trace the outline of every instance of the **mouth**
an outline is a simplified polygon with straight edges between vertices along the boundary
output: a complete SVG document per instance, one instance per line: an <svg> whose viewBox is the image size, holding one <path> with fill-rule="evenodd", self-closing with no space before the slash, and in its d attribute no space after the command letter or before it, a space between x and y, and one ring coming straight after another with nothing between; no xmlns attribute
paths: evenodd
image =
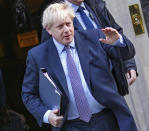
<svg viewBox="0 0 149 131"><path fill-rule="evenodd" d="M70 38L72 35L71 34L69 35L64 36L64 38Z"/></svg>

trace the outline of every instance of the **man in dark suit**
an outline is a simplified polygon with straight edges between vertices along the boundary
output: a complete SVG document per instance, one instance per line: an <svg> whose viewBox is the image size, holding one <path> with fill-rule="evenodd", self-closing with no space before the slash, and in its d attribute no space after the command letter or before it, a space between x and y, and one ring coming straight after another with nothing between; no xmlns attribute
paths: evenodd
<svg viewBox="0 0 149 131"><path fill-rule="evenodd" d="M122 43L119 41L120 37L119 33L114 28L107 28L100 30L85 31L79 32L74 31L73 22L74 14L73 9L66 4L63 3L59 4L52 4L44 11L42 24L52 37L47 41L32 49L28 52L26 72L24 78L22 90L22 98L26 107L29 111L36 119L40 127L44 123L49 123L54 131L92 131L137 131L137 129L132 116L126 103L123 97L118 94L115 82L109 68L109 58L119 59L115 47L120 47L125 55L121 56L125 60L133 57L135 53L134 46L130 43ZM39 72L40 68L46 68L48 74L54 81L63 94L62 105L61 109L62 113L59 117L59 109L48 108L41 100L39 94Z"/></svg>
<svg viewBox="0 0 149 131"><path fill-rule="evenodd" d="M74 22L74 26L75 30L87 30L88 28L84 23L84 22L80 16L79 12L77 10L79 6L83 6L86 14L91 22L92 22L95 29L100 28L111 27L117 30L121 35L124 42L129 43L131 42L123 35L123 33L122 28L116 23L114 19L110 13L107 9L104 2L101 0L60 0L55 0L58 2L65 1L67 2L74 8L76 17L75 18L73 22ZM114 76L119 90L121 95L125 95L128 94L127 85L128 87L127 82L125 78L125 74L126 74L129 84L130 85L131 85L135 82L137 74L137 72L136 74L137 69L134 57L130 59L123 61L121 59L117 61L116 61L112 59L112 64L114 68L111 69L113 69L112 71ZM48 32L44 29L42 31L42 35L41 42L43 42L47 40L50 36ZM119 56L120 54L121 56L121 50L117 48L117 50L120 50ZM125 88L126 86L126 92L125 90L124 86Z"/></svg>

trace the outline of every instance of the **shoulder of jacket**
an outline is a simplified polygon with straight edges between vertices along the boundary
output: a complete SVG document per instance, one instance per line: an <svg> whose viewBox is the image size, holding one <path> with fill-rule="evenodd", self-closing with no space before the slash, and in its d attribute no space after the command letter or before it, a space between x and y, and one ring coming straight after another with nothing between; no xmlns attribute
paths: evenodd
<svg viewBox="0 0 149 131"><path fill-rule="evenodd" d="M41 43L38 45L30 49L28 52L33 52L31 53L35 52L38 53L36 52L41 52L43 49L43 51L46 50L49 43L49 41L50 39L46 41L42 43Z"/></svg>
<svg viewBox="0 0 149 131"><path fill-rule="evenodd" d="M87 0L84 2L88 5L90 6L88 7L92 7L91 8L96 10L97 12L98 10L98 13L102 11L106 5L105 1L101 0Z"/></svg>

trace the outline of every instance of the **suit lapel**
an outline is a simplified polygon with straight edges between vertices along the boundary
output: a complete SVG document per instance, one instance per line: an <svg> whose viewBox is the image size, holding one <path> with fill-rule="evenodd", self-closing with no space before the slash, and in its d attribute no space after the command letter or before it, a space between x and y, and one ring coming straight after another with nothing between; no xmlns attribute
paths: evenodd
<svg viewBox="0 0 149 131"><path fill-rule="evenodd" d="M92 17L91 17L93 21L97 24L98 28L101 29L101 26L102 24L99 18L99 20L96 18L99 16L95 15L96 12L94 8L93 7L89 7L86 3L84 3L87 10L88 10L89 14L92 14Z"/></svg>
<svg viewBox="0 0 149 131"><path fill-rule="evenodd" d="M98 6L98 14L100 14L103 10L105 6L105 1L101 0L88 0L84 2L86 3L91 7L94 9L96 9Z"/></svg>
<svg viewBox="0 0 149 131"><path fill-rule="evenodd" d="M76 17L75 16L73 22L74 25L74 29L77 30L84 30L82 26Z"/></svg>
<svg viewBox="0 0 149 131"><path fill-rule="evenodd" d="M68 97L68 91L66 79L64 72L59 56L56 48L52 39L51 38L49 43L48 50L48 64L51 65L46 68L48 68L48 72L51 76L52 74L52 76L56 82L57 83L61 85L59 88L60 88L60 89L63 93L65 92Z"/></svg>
<svg viewBox="0 0 149 131"><path fill-rule="evenodd" d="M76 47L78 54L82 70L86 81L88 86L90 87L89 74L89 50L87 45L88 45L86 40L84 38L83 40L81 36L81 39L80 36L78 32L75 32L75 41Z"/></svg>

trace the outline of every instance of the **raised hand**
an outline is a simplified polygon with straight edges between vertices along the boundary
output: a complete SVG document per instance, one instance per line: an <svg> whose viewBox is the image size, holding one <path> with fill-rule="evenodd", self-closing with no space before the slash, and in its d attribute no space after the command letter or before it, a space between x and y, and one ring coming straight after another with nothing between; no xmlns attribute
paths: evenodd
<svg viewBox="0 0 149 131"><path fill-rule="evenodd" d="M117 30L111 27L107 27L107 28L102 29L102 32L105 34L106 38L105 39L101 38L98 40L101 41L103 43L108 44L112 44L116 42L120 37L120 35Z"/></svg>

